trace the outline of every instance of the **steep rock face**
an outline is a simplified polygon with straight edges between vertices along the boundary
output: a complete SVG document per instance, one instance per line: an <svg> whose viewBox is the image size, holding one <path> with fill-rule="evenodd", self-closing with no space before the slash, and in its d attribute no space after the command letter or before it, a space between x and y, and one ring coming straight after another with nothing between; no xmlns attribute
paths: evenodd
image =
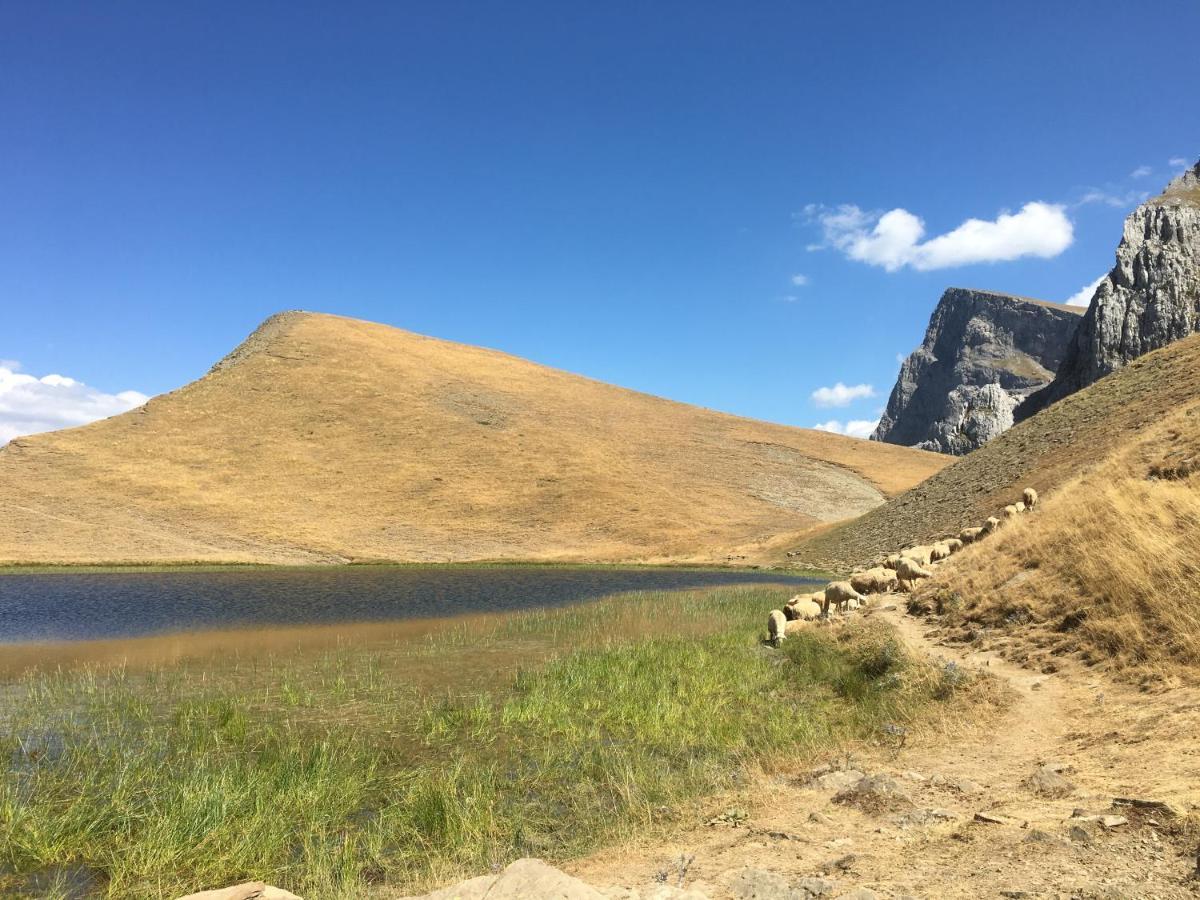
<svg viewBox="0 0 1200 900"><path fill-rule="evenodd" d="M1083 310L1004 294L951 287L943 295L930 320L923 343L906 360L872 439L959 455L968 453L1012 426L1015 408L1027 395L1049 383L1062 360Z"/></svg>
<svg viewBox="0 0 1200 900"><path fill-rule="evenodd" d="M1016 412L1019 421L1128 364L1132 359L1200 330L1200 161L1168 186L1163 194L1139 206L1128 216L1116 255L1116 265L1098 287L1052 383L1029 398Z"/></svg>

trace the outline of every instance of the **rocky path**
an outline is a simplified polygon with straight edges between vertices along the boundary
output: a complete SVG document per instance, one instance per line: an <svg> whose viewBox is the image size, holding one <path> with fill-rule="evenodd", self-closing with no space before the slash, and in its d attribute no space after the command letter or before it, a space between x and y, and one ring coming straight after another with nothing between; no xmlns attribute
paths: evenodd
<svg viewBox="0 0 1200 900"><path fill-rule="evenodd" d="M744 820L734 815L727 824L694 827L652 845L618 847L565 867L591 885L618 885L600 890L602 896L630 898L689 897L798 900L811 897L898 898L1192 898L1200 896L1200 882L1194 879L1200 833L1188 833L1180 814L1200 808L1200 691L1179 687L1149 692L1111 683L1086 670L1066 664L1055 674L1032 672L992 654L945 646L936 630L893 609L873 612L892 620L911 647L964 666L985 669L1012 687L1016 698L998 722L947 738L913 743L896 751L874 751L800 776L779 777L766 785ZM1113 802L1116 797L1167 804L1142 808Z"/></svg>

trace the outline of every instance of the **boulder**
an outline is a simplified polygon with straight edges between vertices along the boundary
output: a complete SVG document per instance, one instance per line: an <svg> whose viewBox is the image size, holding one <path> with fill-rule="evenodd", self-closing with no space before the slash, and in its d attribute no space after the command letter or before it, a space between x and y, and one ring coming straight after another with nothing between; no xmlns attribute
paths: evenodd
<svg viewBox="0 0 1200 900"><path fill-rule="evenodd" d="M187 895L178 900L302 900L298 896L287 891L267 884L263 882L247 882L241 884L220 889L204 891Z"/></svg>

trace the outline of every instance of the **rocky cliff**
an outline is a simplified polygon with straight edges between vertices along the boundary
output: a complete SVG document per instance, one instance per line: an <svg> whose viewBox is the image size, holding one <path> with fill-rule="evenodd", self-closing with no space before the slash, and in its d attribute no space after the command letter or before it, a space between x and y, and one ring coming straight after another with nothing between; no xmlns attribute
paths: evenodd
<svg viewBox="0 0 1200 900"><path fill-rule="evenodd" d="M1083 310L994 292L952 288L945 291L930 320L922 345L905 360L885 411L871 439L960 455L971 451L1012 426L1016 407L1032 392L1048 385L1062 361Z"/></svg>
<svg viewBox="0 0 1200 900"><path fill-rule="evenodd" d="M1128 216L1116 255L1116 265L1098 287L1052 383L1027 399L1016 412L1018 421L1111 373L1137 357L1200 330L1200 161L1169 185L1163 194L1144 203Z"/></svg>

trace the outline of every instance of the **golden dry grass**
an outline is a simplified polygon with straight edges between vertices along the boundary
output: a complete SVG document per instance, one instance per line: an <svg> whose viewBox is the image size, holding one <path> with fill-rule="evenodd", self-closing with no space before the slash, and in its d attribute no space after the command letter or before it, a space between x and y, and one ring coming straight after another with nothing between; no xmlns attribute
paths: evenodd
<svg viewBox="0 0 1200 900"><path fill-rule="evenodd" d="M1200 465L1200 418L1194 408L1179 411L1101 458L1093 468L1046 495L1036 511L1004 525L996 535L964 550L941 568L932 582L918 589L917 600L939 600L953 621L980 623L1000 629L1022 647L1037 647L1044 654L1078 650L1087 661L1103 662L1125 670L1151 673L1179 666L1200 668L1200 487L1191 473Z"/></svg>
<svg viewBox="0 0 1200 900"><path fill-rule="evenodd" d="M324 315L293 313L274 317L207 376L125 415L84 427L16 440L0 451L0 562L341 562L355 560L440 561L490 559L622 561L710 561L724 559L725 548L861 513L933 474L950 460L935 454L749 420L625 390L492 351L428 338L377 324Z"/></svg>

